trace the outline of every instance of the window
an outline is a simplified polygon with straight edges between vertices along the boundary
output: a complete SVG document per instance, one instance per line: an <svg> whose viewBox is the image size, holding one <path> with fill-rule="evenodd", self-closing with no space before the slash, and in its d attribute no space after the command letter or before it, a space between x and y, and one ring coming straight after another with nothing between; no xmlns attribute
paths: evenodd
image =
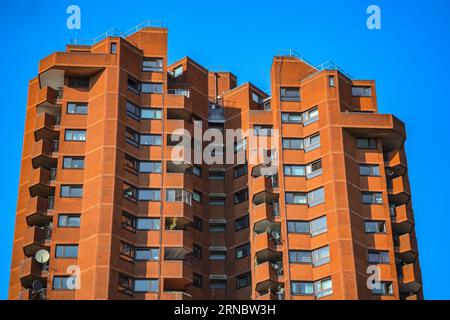
<svg viewBox="0 0 450 320"><path fill-rule="evenodd" d="M264 125L254 125L253 127L253 131L255 136L272 136L272 126Z"/></svg>
<svg viewBox="0 0 450 320"><path fill-rule="evenodd" d="M78 214L60 214L58 217L58 227L63 228L79 228L80 226L80 215Z"/></svg>
<svg viewBox="0 0 450 320"><path fill-rule="evenodd" d="M136 248L135 251L135 260L138 261L157 261L159 258L159 249L157 248Z"/></svg>
<svg viewBox="0 0 450 320"><path fill-rule="evenodd" d="M122 228L123 228L129 231L134 232L136 231L136 226L137 218L129 213L124 211L122 213L121 222Z"/></svg>
<svg viewBox="0 0 450 320"><path fill-rule="evenodd" d="M193 272L193 284L192 282L193 286L194 286L198 288L202 288L202 275L199 274L195 272Z"/></svg>
<svg viewBox="0 0 450 320"><path fill-rule="evenodd" d="M126 127L125 138L126 141L131 144L137 147L139 144L139 134L135 131L132 129L128 127Z"/></svg>
<svg viewBox="0 0 450 320"><path fill-rule="evenodd" d="M283 138L282 141L283 149L290 150L303 150L304 146L304 142L303 139L287 138Z"/></svg>
<svg viewBox="0 0 450 320"><path fill-rule="evenodd" d="M239 289L250 286L251 284L251 273L249 272L244 274L236 276L236 288Z"/></svg>
<svg viewBox="0 0 450 320"><path fill-rule="evenodd" d="M309 234L313 237L323 233L327 231L327 223L326 216L325 216L309 221L288 221L288 233L299 234Z"/></svg>
<svg viewBox="0 0 450 320"><path fill-rule="evenodd" d="M319 114L318 107L315 107L303 113L303 122L304 126L306 126L318 120Z"/></svg>
<svg viewBox="0 0 450 320"><path fill-rule="evenodd" d="M369 165L361 164L363 165L359 165L359 169L361 177L362 176L380 176L380 172L379 167L378 165Z"/></svg>
<svg viewBox="0 0 450 320"><path fill-rule="evenodd" d="M329 76L329 86L331 87L335 87L335 76Z"/></svg>
<svg viewBox="0 0 450 320"><path fill-rule="evenodd" d="M295 282L291 282L291 289L292 295L314 295L314 286L312 282L305 282L293 281Z"/></svg>
<svg viewBox="0 0 450 320"><path fill-rule="evenodd" d="M110 53L112 54L116 54L117 52L117 43L114 42L110 44Z"/></svg>
<svg viewBox="0 0 450 320"><path fill-rule="evenodd" d="M145 58L143 61L143 66L142 71L147 72L162 72L163 70L163 59L161 58Z"/></svg>
<svg viewBox="0 0 450 320"><path fill-rule="evenodd" d="M245 216L238 218L235 221L235 231L239 231L244 229L249 228L249 215L245 215Z"/></svg>
<svg viewBox="0 0 450 320"><path fill-rule="evenodd" d="M214 180L224 180L225 178L225 172L221 170L213 170L209 171L209 179Z"/></svg>
<svg viewBox="0 0 450 320"><path fill-rule="evenodd" d="M158 292L158 280L156 279L135 279L134 282L134 292L138 293L157 292Z"/></svg>
<svg viewBox="0 0 450 320"><path fill-rule="evenodd" d="M209 231L212 232L221 232L221 233L226 231L226 224L221 222L210 222L209 227Z"/></svg>
<svg viewBox="0 0 450 320"><path fill-rule="evenodd" d="M365 229L366 233L372 234L381 233L385 233L386 231L386 226L385 221L365 221Z"/></svg>
<svg viewBox="0 0 450 320"><path fill-rule="evenodd" d="M141 92L144 93L157 94L161 94L163 91L163 87L162 83L142 83L141 86Z"/></svg>
<svg viewBox="0 0 450 320"><path fill-rule="evenodd" d="M141 173L161 173L162 171L162 166L161 162L151 161L138 161L138 171Z"/></svg>
<svg viewBox="0 0 450 320"><path fill-rule="evenodd" d="M133 202L136 202L137 200L138 189L137 188L132 186L125 183L124 182L122 191L123 193L123 198L124 198Z"/></svg>
<svg viewBox="0 0 450 320"><path fill-rule="evenodd" d="M246 150L247 140L245 139L241 139L243 140L236 141L234 144L234 151L235 153L239 152L244 151Z"/></svg>
<svg viewBox="0 0 450 320"><path fill-rule="evenodd" d="M78 130L66 129L65 132L65 140L68 141L86 141L86 130Z"/></svg>
<svg viewBox="0 0 450 320"><path fill-rule="evenodd" d="M307 195L306 193L298 192L286 192L285 194L285 198L286 204L307 204L308 202Z"/></svg>
<svg viewBox="0 0 450 320"><path fill-rule="evenodd" d="M210 250L209 257L210 260L225 260L226 258L226 251L224 250Z"/></svg>
<svg viewBox="0 0 450 320"><path fill-rule="evenodd" d="M209 199L209 205L214 206L224 206L225 204L225 198L223 197L210 196Z"/></svg>
<svg viewBox="0 0 450 320"><path fill-rule="evenodd" d="M137 218L136 221L136 230L143 231L153 231L160 230L160 219L158 218Z"/></svg>
<svg viewBox="0 0 450 320"><path fill-rule="evenodd" d="M139 120L141 115L140 109L141 108L136 105L128 101L126 103L126 107L127 115L128 115L137 120Z"/></svg>
<svg viewBox="0 0 450 320"><path fill-rule="evenodd" d="M200 166L194 165L192 168L192 173L196 176L201 177L202 175L202 168Z"/></svg>
<svg viewBox="0 0 450 320"><path fill-rule="evenodd" d="M60 195L61 197L74 198L81 198L83 194L83 187L80 185L62 185L61 188Z"/></svg>
<svg viewBox="0 0 450 320"><path fill-rule="evenodd" d="M377 148L377 140L372 138L357 138L357 148L360 149L367 149L376 150Z"/></svg>
<svg viewBox="0 0 450 320"><path fill-rule="evenodd" d="M262 103L263 99L260 95L255 92L252 92L252 98L253 102L258 103L258 104Z"/></svg>
<svg viewBox="0 0 450 320"><path fill-rule="evenodd" d="M290 87L283 87L285 88L281 88L280 91L281 101L300 101L300 88Z"/></svg>
<svg viewBox="0 0 450 320"><path fill-rule="evenodd" d="M131 245L127 243L123 242L121 242L120 253L120 257L130 262L133 262L135 259L135 248Z"/></svg>
<svg viewBox="0 0 450 320"><path fill-rule="evenodd" d="M382 193L380 192L362 192L362 203L370 205L371 204L383 204Z"/></svg>
<svg viewBox="0 0 450 320"><path fill-rule="evenodd" d="M333 293L332 288L332 280L330 279L323 279L325 280L316 281L314 284L314 289L316 298L321 298L325 296L329 295Z"/></svg>
<svg viewBox="0 0 450 320"><path fill-rule="evenodd" d="M52 289L55 290L75 290L76 286L75 283L76 279L75 276L53 276Z"/></svg>
<svg viewBox="0 0 450 320"><path fill-rule="evenodd" d="M312 262L314 267L317 267L327 263L330 261L329 248L329 246L325 246L325 247L320 248L312 251Z"/></svg>
<svg viewBox="0 0 450 320"><path fill-rule="evenodd" d="M236 260L246 257L250 255L250 245L248 242L247 244L237 247L236 248Z"/></svg>
<svg viewBox="0 0 450 320"><path fill-rule="evenodd" d="M354 87L352 87L352 95L355 97L371 97L371 89L370 87L356 86Z"/></svg>
<svg viewBox="0 0 450 320"><path fill-rule="evenodd" d="M128 295L132 295L133 291L133 279L130 277L123 274L119 274L118 287L118 289L119 291Z"/></svg>
<svg viewBox="0 0 450 320"><path fill-rule="evenodd" d="M299 264L311 264L312 262L312 256L311 251L289 250L289 261L290 263Z"/></svg>
<svg viewBox="0 0 450 320"><path fill-rule="evenodd" d="M74 259L78 257L78 245L56 245L55 253L55 257L57 258L61 258Z"/></svg>
<svg viewBox="0 0 450 320"><path fill-rule="evenodd" d="M159 189L138 189L138 194L137 199L140 201L160 201L161 199L161 193Z"/></svg>
<svg viewBox="0 0 450 320"><path fill-rule="evenodd" d="M392 282L387 282L383 281L377 286L378 285L374 285L371 291L373 295L393 295L393 286Z"/></svg>
<svg viewBox="0 0 450 320"><path fill-rule="evenodd" d="M236 166L234 169L234 178L237 178L246 175L248 171L247 167L248 166L244 164L242 165Z"/></svg>
<svg viewBox="0 0 450 320"><path fill-rule="evenodd" d="M171 202L183 202L189 205L192 205L192 193L186 190L180 189L170 189L166 190L166 201Z"/></svg>
<svg viewBox="0 0 450 320"><path fill-rule="evenodd" d="M68 80L68 86L72 88L89 88L89 84L90 80L89 77L69 77Z"/></svg>
<svg viewBox="0 0 450 320"><path fill-rule="evenodd" d="M211 279L210 282L210 289L226 289L227 287L227 281L224 279Z"/></svg>
<svg viewBox="0 0 450 320"><path fill-rule="evenodd" d="M162 109L152 108L141 108L140 111L140 118L143 119L157 120L162 119Z"/></svg>
<svg viewBox="0 0 450 320"><path fill-rule="evenodd" d="M199 245L194 243L193 246L193 256L199 259L201 259L202 255L202 247Z"/></svg>
<svg viewBox="0 0 450 320"><path fill-rule="evenodd" d="M83 169L84 167L84 157L64 157L63 160L63 169Z"/></svg>
<svg viewBox="0 0 450 320"><path fill-rule="evenodd" d="M390 261L389 257L389 253L390 252L386 251L368 250L368 263L371 264L388 264Z"/></svg>
<svg viewBox="0 0 450 320"><path fill-rule="evenodd" d="M248 189L245 189L235 193L234 196L234 205L239 204L248 200L249 195L248 193Z"/></svg>
<svg viewBox="0 0 450 320"><path fill-rule="evenodd" d="M304 176L306 175L305 166L301 165L285 165L284 168L284 175L287 176Z"/></svg>
<svg viewBox="0 0 450 320"><path fill-rule="evenodd" d="M195 190L194 190L192 194L192 198L195 202L200 203L202 202L202 198L201 193Z"/></svg>
<svg viewBox="0 0 450 320"><path fill-rule="evenodd" d="M320 147L320 134L316 134L305 139L304 142L304 146L305 152L311 151L319 147Z"/></svg>
<svg viewBox="0 0 450 320"><path fill-rule="evenodd" d="M320 158L319 160L315 161L310 164L309 163L306 167L306 175L308 179L311 179L322 174L322 162Z"/></svg>
<svg viewBox="0 0 450 320"><path fill-rule="evenodd" d="M127 84L129 89L133 90L131 91L139 92L140 90L140 85L139 81L133 78L129 77L128 76Z"/></svg>
<svg viewBox="0 0 450 320"><path fill-rule="evenodd" d="M70 114L80 114L84 115L88 113L88 104L86 103L68 103L67 106L67 113Z"/></svg>
<svg viewBox="0 0 450 320"><path fill-rule="evenodd" d="M323 203L324 203L325 199L323 198L325 197L324 192L324 188L320 188L318 189L317 189L308 193L307 198L308 196L308 205L311 207L319 205Z"/></svg>
<svg viewBox="0 0 450 320"><path fill-rule="evenodd" d="M202 231L202 219L197 216L194 216L193 219L192 227L197 230Z"/></svg>
<svg viewBox="0 0 450 320"><path fill-rule="evenodd" d="M175 78L183 74L183 66L181 65L176 67L173 70L173 77L175 77Z"/></svg>
<svg viewBox="0 0 450 320"><path fill-rule="evenodd" d="M161 146L162 142L162 138L161 135L149 134L143 134L141 135L140 136L140 145L149 146Z"/></svg>
<svg viewBox="0 0 450 320"><path fill-rule="evenodd" d="M300 113L291 113L283 112L282 115L282 123L293 124L298 124L302 123L302 114Z"/></svg>

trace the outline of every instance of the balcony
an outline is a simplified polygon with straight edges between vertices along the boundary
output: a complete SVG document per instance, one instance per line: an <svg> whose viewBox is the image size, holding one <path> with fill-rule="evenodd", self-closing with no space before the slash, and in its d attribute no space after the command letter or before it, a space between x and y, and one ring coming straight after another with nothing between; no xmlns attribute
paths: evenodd
<svg viewBox="0 0 450 320"><path fill-rule="evenodd" d="M278 175L274 175L270 176L261 176L252 180L251 183L251 192L255 194L266 192L273 193L278 189Z"/></svg>
<svg viewBox="0 0 450 320"><path fill-rule="evenodd" d="M409 185L406 177L400 176L389 181L388 178L388 192L389 202L394 204L400 206L408 203L411 197Z"/></svg>
<svg viewBox="0 0 450 320"><path fill-rule="evenodd" d="M32 198L37 196L44 197L54 196L55 188L51 186L51 170L43 168L33 169L31 175L30 180L30 184L29 191Z"/></svg>
<svg viewBox="0 0 450 320"><path fill-rule="evenodd" d="M192 265L188 262L183 260L165 260L162 262L161 273L161 277L164 278L164 291L175 291L182 290L188 285L192 283L192 279L193 271Z"/></svg>
<svg viewBox="0 0 450 320"><path fill-rule="evenodd" d="M261 255L261 258L267 255L266 260L270 260L270 252L267 252L267 250L274 252L281 249L282 240L281 239L281 232L277 230L271 230L270 232L266 232L259 234L255 235L253 244L254 250L258 256Z"/></svg>
<svg viewBox="0 0 450 320"><path fill-rule="evenodd" d="M184 95L180 94L175 94L177 93L170 90L166 97L167 111L167 115L168 119L191 120L192 116L192 104L190 98Z"/></svg>
<svg viewBox="0 0 450 320"><path fill-rule="evenodd" d="M269 300L273 301L278 300L282 300L284 299L280 299L280 297L270 292L268 293L258 294L256 298L256 300Z"/></svg>
<svg viewBox="0 0 450 320"><path fill-rule="evenodd" d="M163 230L162 241L166 248L174 248L178 250L184 249L184 252L192 252L193 248L193 240L192 235L190 232L182 230Z"/></svg>
<svg viewBox="0 0 450 320"><path fill-rule="evenodd" d="M187 220L188 222L192 222L193 220L194 212L192 206L184 202L178 201L180 202L165 202L164 205L164 216L166 217L177 218L183 220Z"/></svg>
<svg viewBox="0 0 450 320"><path fill-rule="evenodd" d="M39 292L35 292L31 289L26 289L18 293L18 300L46 300L47 298L47 290L48 289L44 288Z"/></svg>
<svg viewBox="0 0 450 320"><path fill-rule="evenodd" d="M48 169L57 167L57 156L54 155L58 150L58 141L48 141L43 139L34 143L33 148L33 153L32 164L35 169L39 167L47 168Z"/></svg>
<svg viewBox="0 0 450 320"><path fill-rule="evenodd" d="M44 265L39 263L32 257L22 260L20 267L20 279L22 287L27 288L32 288L33 282L35 281L39 281L44 284L46 283L48 275L48 266L44 266Z"/></svg>
<svg viewBox="0 0 450 320"><path fill-rule="evenodd" d="M56 90L51 87L47 86L43 88L39 90L39 95L37 105L39 111L47 111L50 113L56 110L55 107L58 107L58 99L62 98L61 89Z"/></svg>
<svg viewBox="0 0 450 320"><path fill-rule="evenodd" d="M283 274L284 272L283 267L281 262L275 263L268 261L263 263L256 266L255 267L254 276L255 274L255 281L257 285L258 288L258 284L267 282L268 281L276 283L278 282L282 282Z"/></svg>
<svg viewBox="0 0 450 320"><path fill-rule="evenodd" d="M385 164L386 170L388 174L391 178L393 178L405 175L407 170L407 164L405 152L402 150L395 150L386 154L385 155Z"/></svg>
<svg viewBox="0 0 450 320"><path fill-rule="evenodd" d="M45 112L40 113L42 114L38 114L35 120L35 130L34 134L36 142L37 141L44 139L49 141L58 140L60 132L54 128L59 125L59 117L51 115Z"/></svg>
<svg viewBox="0 0 450 320"><path fill-rule="evenodd" d="M45 226L49 225L52 220L52 216L48 214L49 207L50 203L48 198L42 198L44 197L34 197L29 200L28 207L28 214L26 219L29 226Z"/></svg>
<svg viewBox="0 0 450 320"><path fill-rule="evenodd" d="M192 295L189 294L189 293L182 291L166 291L161 293L161 300L192 300Z"/></svg>
<svg viewBox="0 0 450 320"><path fill-rule="evenodd" d="M413 263L402 266L401 270L401 274L399 274L399 290L401 294L405 294L418 293L421 287L421 277L419 268L417 263Z"/></svg>
<svg viewBox="0 0 450 320"><path fill-rule="evenodd" d="M398 236L398 240L394 239L395 245L395 251L400 258L404 263L412 263L416 261L418 253L417 252L417 241L415 237L410 233L409 233L402 235Z"/></svg>
<svg viewBox="0 0 450 320"><path fill-rule="evenodd" d="M284 290L283 292L284 283L270 280L267 280L262 282L258 282L255 287L255 291L257 292L256 297L257 300L284 300Z"/></svg>
<svg viewBox="0 0 450 320"><path fill-rule="evenodd" d="M209 110L208 113L208 122L211 123L225 123L225 120L224 109L218 105L210 104Z"/></svg>
<svg viewBox="0 0 450 320"><path fill-rule="evenodd" d="M413 213L411 209L406 205L402 205L391 209L391 215L392 227L394 231L399 234L403 234L411 232L414 226Z"/></svg>
<svg viewBox="0 0 450 320"><path fill-rule="evenodd" d="M278 202L271 203L263 202L263 203L256 205L252 207L252 213L255 224L255 225L261 222L265 221L274 222L280 219L280 207Z"/></svg>
<svg viewBox="0 0 450 320"><path fill-rule="evenodd" d="M42 249L49 250L49 242L51 238L51 227L45 227L34 226L28 227L25 231L25 235L24 239L23 248L25 256L30 257L34 256L36 252Z"/></svg>
<svg viewBox="0 0 450 320"><path fill-rule="evenodd" d="M192 137L193 135L193 128L194 124L193 123L186 120L180 119L167 119L165 122L165 126L164 130L169 138L173 133L176 137L178 135L181 133L189 133ZM178 134L174 134L176 132ZM190 142L189 140L189 144L190 146ZM187 139L188 137L184 138ZM180 141L181 143L181 138Z"/></svg>

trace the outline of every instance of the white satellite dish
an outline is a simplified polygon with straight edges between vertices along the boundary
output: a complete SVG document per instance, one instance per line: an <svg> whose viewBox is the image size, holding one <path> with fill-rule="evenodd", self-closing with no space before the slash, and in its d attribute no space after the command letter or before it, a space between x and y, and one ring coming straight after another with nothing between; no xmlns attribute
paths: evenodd
<svg viewBox="0 0 450 320"><path fill-rule="evenodd" d="M50 253L46 250L44 249L40 249L42 250L37 251L35 255L35 259L38 263L43 264L49 261L50 257Z"/></svg>

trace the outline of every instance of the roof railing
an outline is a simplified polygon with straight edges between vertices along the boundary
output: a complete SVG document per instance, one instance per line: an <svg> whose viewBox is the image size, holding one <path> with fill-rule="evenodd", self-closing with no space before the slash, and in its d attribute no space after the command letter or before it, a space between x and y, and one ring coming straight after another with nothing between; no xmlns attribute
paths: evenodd
<svg viewBox="0 0 450 320"><path fill-rule="evenodd" d="M111 29L100 35L92 39L88 39L76 38L70 40L70 45L93 45L109 37L119 37L124 38L128 37L137 32L145 28L154 27L163 27L163 21L145 20L129 30L125 32L121 32L121 31L115 28Z"/></svg>

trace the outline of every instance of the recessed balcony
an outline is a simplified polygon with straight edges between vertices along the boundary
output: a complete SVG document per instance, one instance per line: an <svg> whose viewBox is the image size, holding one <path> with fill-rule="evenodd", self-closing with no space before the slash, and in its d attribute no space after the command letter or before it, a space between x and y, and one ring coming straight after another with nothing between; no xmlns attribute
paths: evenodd
<svg viewBox="0 0 450 320"><path fill-rule="evenodd" d="M44 111L49 113L51 114L59 111L61 103L58 101L62 96L62 89L55 89L51 87L47 86L39 90L39 99L37 103L38 111L40 112Z"/></svg>
<svg viewBox="0 0 450 320"><path fill-rule="evenodd" d="M53 196L55 192L55 187L51 186L52 176L53 171L45 168L40 168L38 169L34 169L31 174L30 181L30 185L29 190L31 197L37 197L35 196L46 197Z"/></svg>
<svg viewBox="0 0 450 320"><path fill-rule="evenodd" d="M385 155L385 165L388 175L390 175L393 177L403 176L406 173L407 169L407 164L405 152L402 150L395 150L391 152L390 152Z"/></svg>
<svg viewBox="0 0 450 320"><path fill-rule="evenodd" d="M58 147L59 145L58 140L52 141L48 141L43 139L34 143L33 148L32 164L34 169L41 167L49 169L57 167L57 156L54 154L58 152Z"/></svg>
<svg viewBox="0 0 450 320"><path fill-rule="evenodd" d="M255 194L261 193L264 192L275 193L278 188L278 178L277 174L272 176L261 176L252 180L250 184L251 192Z"/></svg>
<svg viewBox="0 0 450 320"><path fill-rule="evenodd" d="M407 294L416 293L420 290L421 286L421 277L419 268L417 263L411 263L401 267L401 274L399 274L399 290L401 294Z"/></svg>
<svg viewBox="0 0 450 320"><path fill-rule="evenodd" d="M165 248L169 249L173 249L176 251L180 251L180 254L186 254L192 252L193 248L193 240L192 235L190 232L182 230L164 230L162 237L162 242L165 246Z"/></svg>
<svg viewBox="0 0 450 320"><path fill-rule="evenodd" d="M411 209L406 205L402 205L397 207L390 207L391 215L392 227L394 231L399 234L403 234L411 232L414 226L413 217L413 213Z"/></svg>
<svg viewBox="0 0 450 320"><path fill-rule="evenodd" d="M20 279L22 287L27 288L32 288L33 282L35 281L39 281L44 285L48 276L48 265L44 265L37 262L33 256L22 261L20 267Z"/></svg>
<svg viewBox="0 0 450 320"><path fill-rule="evenodd" d="M275 282L282 282L282 280L284 272L283 267L281 262L277 263L276 263L268 261L261 264L255 266L255 269L254 273L257 285L257 288L259 283L264 283L268 281Z"/></svg>
<svg viewBox="0 0 450 320"><path fill-rule="evenodd" d="M416 261L418 253L417 252L417 240L413 237L411 233L409 233L402 235L398 236L398 240L395 241L396 243L395 251L400 258L404 263L412 263Z"/></svg>
<svg viewBox="0 0 450 320"><path fill-rule="evenodd" d="M165 122L165 127L164 129L168 137L170 137L170 135L174 134L174 136L180 135L180 133L189 133L192 138L193 134L193 128L194 124L191 122L186 120L180 119L166 119ZM185 140L189 137L184 137ZM181 138L180 141L181 143Z"/></svg>
<svg viewBox="0 0 450 320"><path fill-rule="evenodd" d="M275 222L279 220L280 218L280 208L279 203L276 202L272 203L263 202L263 203L256 205L252 206L252 212L253 220L255 224L255 228L261 229L256 226L256 225L261 222L267 221L271 222Z"/></svg>
<svg viewBox="0 0 450 320"><path fill-rule="evenodd" d="M253 246L256 253L262 252L273 251L281 250L281 243L282 245L281 236L281 232L277 230L270 230L269 232L265 232L260 234L255 234L254 239Z"/></svg>
<svg viewBox="0 0 450 320"><path fill-rule="evenodd" d="M51 227L48 226L44 227L37 226L28 227L25 231L25 235L24 239L23 248L25 256L30 257L34 256L36 252L42 249L49 250L49 243L51 239Z"/></svg>
<svg viewBox="0 0 450 320"><path fill-rule="evenodd" d="M28 226L45 226L50 224L52 220L53 216L48 214L48 210L50 209L50 202L48 198L42 198L44 197L34 197L29 200L28 207L28 214L26 218Z"/></svg>
<svg viewBox="0 0 450 320"><path fill-rule="evenodd" d="M388 190L389 202L394 204L398 206L403 205L408 203L411 197L409 185L407 182L407 178L402 176L393 179L389 182L388 178Z"/></svg>
<svg viewBox="0 0 450 320"><path fill-rule="evenodd" d="M45 112L41 112L43 113L38 114L35 120L35 133L34 131L35 140L38 141L44 139L49 141L58 140L60 134L56 127L59 125L59 120L58 116L51 115Z"/></svg>
<svg viewBox="0 0 450 320"><path fill-rule="evenodd" d="M265 280L267 281L260 282L256 284L255 289L257 293L256 299L259 300L283 300L284 298L284 294L277 294L283 292L280 290L284 287L284 283L270 280Z"/></svg>
<svg viewBox="0 0 450 320"><path fill-rule="evenodd" d="M167 113L168 119L191 120L192 116L192 104L190 98L185 95L181 94L177 94L173 91L170 91L170 93L166 95Z"/></svg>
<svg viewBox="0 0 450 320"><path fill-rule="evenodd" d="M166 291L161 293L161 300L192 300L192 295L186 292L182 291Z"/></svg>
<svg viewBox="0 0 450 320"><path fill-rule="evenodd" d="M184 220L191 222L193 221L194 212L192 206L184 202L180 201L176 202L165 202L164 205L164 216L167 217L176 218Z"/></svg>
<svg viewBox="0 0 450 320"><path fill-rule="evenodd" d="M184 289L188 285L192 283L192 278L193 272L192 265L188 261L180 260L163 260L161 268L161 277L164 278L164 291L180 291Z"/></svg>

